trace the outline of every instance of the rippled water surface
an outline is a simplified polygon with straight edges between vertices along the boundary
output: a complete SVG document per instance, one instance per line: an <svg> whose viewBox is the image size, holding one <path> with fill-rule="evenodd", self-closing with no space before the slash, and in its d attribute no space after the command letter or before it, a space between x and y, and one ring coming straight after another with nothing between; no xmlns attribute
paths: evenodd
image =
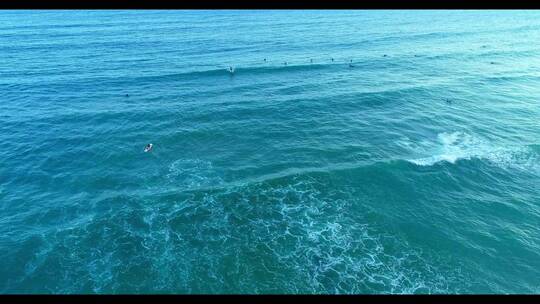
<svg viewBox="0 0 540 304"><path fill-rule="evenodd" d="M540 43L540 13L536 11L33 11L0 11L0 233L0 293L540 293ZM143 153L143 147L153 142L153 152Z"/></svg>

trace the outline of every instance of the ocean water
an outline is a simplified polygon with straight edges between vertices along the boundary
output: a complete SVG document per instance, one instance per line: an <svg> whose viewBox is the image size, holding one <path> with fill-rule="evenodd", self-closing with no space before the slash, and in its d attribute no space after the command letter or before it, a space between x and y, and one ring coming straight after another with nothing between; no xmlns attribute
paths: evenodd
<svg viewBox="0 0 540 304"><path fill-rule="evenodd" d="M34 11L0 11L0 293L247 293L251 294L478 293L540 293L540 43L540 11L145 11ZM143 153L146 143L154 143L153 152Z"/></svg>

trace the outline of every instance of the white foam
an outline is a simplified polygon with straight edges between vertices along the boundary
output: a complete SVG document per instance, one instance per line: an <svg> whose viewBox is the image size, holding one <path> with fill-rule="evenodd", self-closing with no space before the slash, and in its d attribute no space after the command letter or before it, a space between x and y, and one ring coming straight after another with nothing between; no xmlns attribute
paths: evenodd
<svg viewBox="0 0 540 304"><path fill-rule="evenodd" d="M505 168L512 167L528 170L538 168L538 163L534 154L531 150L526 147L520 146L498 146L485 139L462 132L445 133L445 132L438 134L437 142L431 152L432 156L407 160L410 162L422 166L430 166L440 162L447 162L453 164L460 160L467 160L475 158L487 160L492 163Z"/></svg>
<svg viewBox="0 0 540 304"><path fill-rule="evenodd" d="M444 278L435 276L439 271L424 260L421 254L398 238L391 236L379 236L376 231L370 231L369 225L351 219L345 211L350 209L353 200L332 198L328 199L317 187L315 182L303 181L294 185L266 188L255 187L257 192L263 192L274 204L265 204L264 208L254 204L249 204L250 208L261 208L258 212L273 214L269 209L273 209L281 214L281 219L269 220L270 216L265 216L262 222L254 222L248 231L253 231L258 243L263 243L278 261L289 270L288 280L296 282L286 290L300 290L304 292L357 293L369 290L373 292L414 293L418 291L437 292L446 292L445 284L455 279L452 273L443 272L448 275ZM413 271L411 265L421 262L422 268Z"/></svg>

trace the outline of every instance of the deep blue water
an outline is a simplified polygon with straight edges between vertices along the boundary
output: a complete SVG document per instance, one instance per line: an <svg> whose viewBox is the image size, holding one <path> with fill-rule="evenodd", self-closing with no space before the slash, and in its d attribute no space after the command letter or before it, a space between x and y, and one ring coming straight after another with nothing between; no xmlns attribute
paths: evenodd
<svg viewBox="0 0 540 304"><path fill-rule="evenodd" d="M0 293L540 293L540 45L540 11L37 11L0 11L0 263ZM146 143L154 143L153 152L143 153Z"/></svg>

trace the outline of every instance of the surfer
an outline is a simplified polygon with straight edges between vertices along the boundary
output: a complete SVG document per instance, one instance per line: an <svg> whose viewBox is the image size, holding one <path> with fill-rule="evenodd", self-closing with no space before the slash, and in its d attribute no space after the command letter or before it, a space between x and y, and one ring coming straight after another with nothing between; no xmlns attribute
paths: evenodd
<svg viewBox="0 0 540 304"><path fill-rule="evenodd" d="M144 152L148 152L152 150L153 146L153 144L149 143L149 145L148 143L144 149Z"/></svg>
<svg viewBox="0 0 540 304"><path fill-rule="evenodd" d="M129 94L126 94L125 97L129 97Z"/></svg>
<svg viewBox="0 0 540 304"><path fill-rule="evenodd" d="M284 65L287 65L287 62L285 60Z"/></svg>
<svg viewBox="0 0 540 304"><path fill-rule="evenodd" d="M352 59L351 58L349 65L349 67L354 67L352 63Z"/></svg>
<svg viewBox="0 0 540 304"><path fill-rule="evenodd" d="M234 74L234 69L230 66L229 68L229 72L232 74Z"/></svg>
<svg viewBox="0 0 540 304"><path fill-rule="evenodd" d="M383 57L387 57L386 53L385 55L384 53Z"/></svg>
<svg viewBox="0 0 540 304"><path fill-rule="evenodd" d="M268 59L264 58L264 62L268 61L266 60Z"/></svg>
<svg viewBox="0 0 540 304"><path fill-rule="evenodd" d="M334 58L331 58L332 63L334 60Z"/></svg>

